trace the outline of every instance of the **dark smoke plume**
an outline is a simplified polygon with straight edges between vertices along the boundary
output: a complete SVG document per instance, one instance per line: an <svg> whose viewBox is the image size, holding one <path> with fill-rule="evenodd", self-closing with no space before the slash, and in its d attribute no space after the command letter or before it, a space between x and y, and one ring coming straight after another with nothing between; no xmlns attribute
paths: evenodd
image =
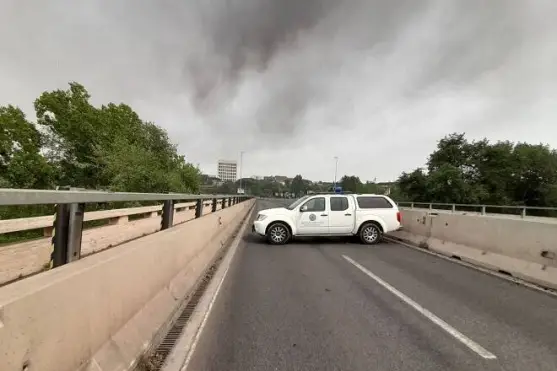
<svg viewBox="0 0 557 371"><path fill-rule="evenodd" d="M188 61L186 68L193 81L195 91L194 96L196 102L201 103L205 102L217 88L228 88L237 83L240 74L248 68L263 72L275 55L283 48L287 48L295 43L300 34L306 32L315 26L334 6L335 0L247 0L233 1L221 0L218 4L211 2L208 6L209 18L202 24L202 34L205 38L205 52L195 59Z"/></svg>

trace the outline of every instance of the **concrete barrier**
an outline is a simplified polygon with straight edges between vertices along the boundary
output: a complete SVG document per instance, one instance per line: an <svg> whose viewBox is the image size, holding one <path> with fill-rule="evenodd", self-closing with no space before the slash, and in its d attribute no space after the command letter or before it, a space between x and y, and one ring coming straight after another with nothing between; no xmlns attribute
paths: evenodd
<svg viewBox="0 0 557 371"><path fill-rule="evenodd" d="M500 271L542 286L557 289L557 223L552 219L519 219L500 217L493 215L487 216L441 213L419 210L402 209L403 230L392 233L391 236L451 257L455 257L496 271Z"/></svg>
<svg viewBox="0 0 557 371"><path fill-rule="evenodd" d="M249 200L158 233L126 243L53 270L42 273L0 288L0 371L61 371L88 370L103 371L127 370L144 350L191 290L200 276L254 205L255 200Z"/></svg>

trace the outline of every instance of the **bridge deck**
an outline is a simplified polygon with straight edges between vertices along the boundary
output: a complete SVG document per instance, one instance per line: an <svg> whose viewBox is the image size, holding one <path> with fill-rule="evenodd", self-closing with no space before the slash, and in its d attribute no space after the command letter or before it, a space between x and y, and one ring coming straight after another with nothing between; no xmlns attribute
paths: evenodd
<svg viewBox="0 0 557 371"><path fill-rule="evenodd" d="M363 370L456 370L557 370L557 298L457 264L392 243L367 248L356 243L326 240L294 243L287 246L270 247L254 237L248 236L230 271L199 341L188 370L258 370ZM428 310L427 316L394 294L392 290L406 295L408 299ZM374 276L369 275L347 260L345 255ZM460 339L449 333L450 327L465 337ZM431 314L443 320L445 325L433 322ZM273 207L269 201L262 201L258 207ZM480 346L486 353L471 348Z"/></svg>

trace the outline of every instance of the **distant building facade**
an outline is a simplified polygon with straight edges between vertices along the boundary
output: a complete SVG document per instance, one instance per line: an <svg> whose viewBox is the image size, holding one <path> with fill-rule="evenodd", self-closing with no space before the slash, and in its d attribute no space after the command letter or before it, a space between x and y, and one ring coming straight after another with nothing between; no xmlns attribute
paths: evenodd
<svg viewBox="0 0 557 371"><path fill-rule="evenodd" d="M218 178L224 182L235 182L237 179L237 162L229 160L218 160L218 168L217 170Z"/></svg>

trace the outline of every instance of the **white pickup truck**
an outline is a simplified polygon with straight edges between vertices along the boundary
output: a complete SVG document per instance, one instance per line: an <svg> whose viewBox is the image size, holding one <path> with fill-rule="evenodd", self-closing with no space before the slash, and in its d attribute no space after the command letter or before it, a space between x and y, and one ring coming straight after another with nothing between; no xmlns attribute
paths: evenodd
<svg viewBox="0 0 557 371"><path fill-rule="evenodd" d="M381 239L383 234L401 228L401 215L395 202L387 196L371 194L317 194L305 196L297 200L287 207L266 209L259 212L252 227L252 231L267 238L269 243L277 245L286 243L296 236L344 236L357 235L364 244L377 244Z"/></svg>

